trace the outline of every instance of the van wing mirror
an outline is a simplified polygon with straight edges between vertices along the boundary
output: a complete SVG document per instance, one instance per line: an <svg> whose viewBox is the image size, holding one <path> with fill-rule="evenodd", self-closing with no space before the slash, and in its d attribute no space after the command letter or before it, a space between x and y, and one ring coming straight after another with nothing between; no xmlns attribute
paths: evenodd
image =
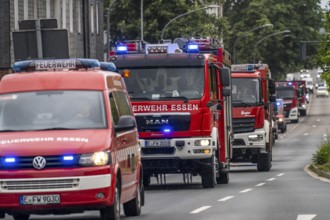
<svg viewBox="0 0 330 220"><path fill-rule="evenodd" d="M269 101L272 102L276 102L276 96L272 95L270 96L269 97Z"/></svg>
<svg viewBox="0 0 330 220"><path fill-rule="evenodd" d="M119 118L118 126L117 124L115 127L115 131L118 132L130 130L136 127L136 122L134 116L126 115L124 115Z"/></svg>
<svg viewBox="0 0 330 220"><path fill-rule="evenodd" d="M222 95L226 97L231 96L231 92L232 92L230 88L226 87L228 88L223 88L222 91Z"/></svg>

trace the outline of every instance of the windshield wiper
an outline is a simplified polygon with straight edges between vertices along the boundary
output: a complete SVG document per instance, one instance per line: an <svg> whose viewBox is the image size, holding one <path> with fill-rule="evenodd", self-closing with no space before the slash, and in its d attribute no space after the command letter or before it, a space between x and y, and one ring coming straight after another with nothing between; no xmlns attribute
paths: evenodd
<svg viewBox="0 0 330 220"><path fill-rule="evenodd" d="M18 132L27 131L25 130L14 130L10 129L6 129L4 130L0 130L0 132Z"/></svg>
<svg viewBox="0 0 330 220"><path fill-rule="evenodd" d="M231 102L235 105L243 106L244 107L249 106L253 106L257 103L247 103L243 101L237 100Z"/></svg>
<svg viewBox="0 0 330 220"><path fill-rule="evenodd" d="M40 131L55 130L78 130L81 128L75 128L61 127L50 127L52 128L47 128L41 129L31 130L34 131Z"/></svg>
<svg viewBox="0 0 330 220"><path fill-rule="evenodd" d="M188 103L188 98L184 96L167 96L165 97L160 97L161 100L166 99L171 99L180 100L184 100L184 103Z"/></svg>

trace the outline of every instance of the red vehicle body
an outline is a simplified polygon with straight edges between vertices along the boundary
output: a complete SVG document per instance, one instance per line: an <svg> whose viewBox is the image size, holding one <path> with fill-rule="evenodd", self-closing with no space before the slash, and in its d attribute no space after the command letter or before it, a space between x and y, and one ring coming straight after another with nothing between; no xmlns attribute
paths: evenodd
<svg viewBox="0 0 330 220"><path fill-rule="evenodd" d="M213 188L216 183L229 183L229 163L232 145L231 136L231 114L230 81L229 69L224 68L224 63L228 62L229 56L221 47L211 48L209 39L187 41L187 39L178 39L175 41L186 45L180 48L178 43L172 43L152 45L146 45L145 54L130 54L118 55L110 58L124 77L133 105L133 109L138 125L145 185L150 185L150 177L160 175L165 178L165 174L174 173L201 175L203 188ZM180 80L185 76L193 75L197 81L196 86L183 87L184 80ZM187 44L194 44L194 49L190 54Z"/></svg>
<svg viewBox="0 0 330 220"><path fill-rule="evenodd" d="M297 123L299 122L300 110L298 109L303 107L301 106L302 102L302 99L300 95L298 82L296 81L277 81L275 82L276 88L276 97L280 99L283 99L284 105L284 113L286 121ZM306 115L306 112L302 112L305 113Z"/></svg>
<svg viewBox="0 0 330 220"><path fill-rule="evenodd" d="M231 71L232 81L232 94L233 116L233 130L234 134L233 155L232 162L249 162L256 163L258 171L268 171L271 169L272 153L272 147L275 141L273 133L273 102L277 99L271 94L274 94L274 82L271 78L271 74L267 64L238 64L236 65L232 65Z"/></svg>
<svg viewBox="0 0 330 220"><path fill-rule="evenodd" d="M17 73L4 76L0 83L0 177L1 181L0 192L0 217L4 218L5 213L12 215L15 220L28 219L30 214L67 214L92 210L100 210L101 219L120 219L120 204L123 204L125 214L129 216L140 214L143 203L142 171L138 141L138 135L135 118L131 109L130 101L123 79L118 73L100 70L100 64L97 60L85 59L69 59L67 60L53 60L23 61L15 63L14 69ZM73 117L82 108L82 101L89 105L90 110L85 119ZM115 109L119 101L122 109Z"/></svg>

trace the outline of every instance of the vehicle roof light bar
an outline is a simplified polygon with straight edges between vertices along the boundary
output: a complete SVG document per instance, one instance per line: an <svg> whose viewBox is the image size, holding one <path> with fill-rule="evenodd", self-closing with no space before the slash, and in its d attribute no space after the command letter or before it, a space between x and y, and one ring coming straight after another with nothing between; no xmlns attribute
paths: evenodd
<svg viewBox="0 0 330 220"><path fill-rule="evenodd" d="M115 72L117 72L117 69L114 63L112 62L100 62L100 66L101 70Z"/></svg>
<svg viewBox="0 0 330 220"><path fill-rule="evenodd" d="M21 72L44 71L75 70L83 68L85 69L96 68L100 68L100 64L98 60L94 59L86 59L79 58L75 59L60 59L38 60L31 60L21 61L15 62L12 68L14 72L18 73Z"/></svg>

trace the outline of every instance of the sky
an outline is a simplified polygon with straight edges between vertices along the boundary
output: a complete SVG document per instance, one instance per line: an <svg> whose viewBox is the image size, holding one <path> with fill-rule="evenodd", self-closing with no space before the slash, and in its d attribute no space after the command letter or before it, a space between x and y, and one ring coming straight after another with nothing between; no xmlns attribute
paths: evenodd
<svg viewBox="0 0 330 220"><path fill-rule="evenodd" d="M322 8L326 8L326 7L328 4L329 0L321 0L321 6Z"/></svg>

